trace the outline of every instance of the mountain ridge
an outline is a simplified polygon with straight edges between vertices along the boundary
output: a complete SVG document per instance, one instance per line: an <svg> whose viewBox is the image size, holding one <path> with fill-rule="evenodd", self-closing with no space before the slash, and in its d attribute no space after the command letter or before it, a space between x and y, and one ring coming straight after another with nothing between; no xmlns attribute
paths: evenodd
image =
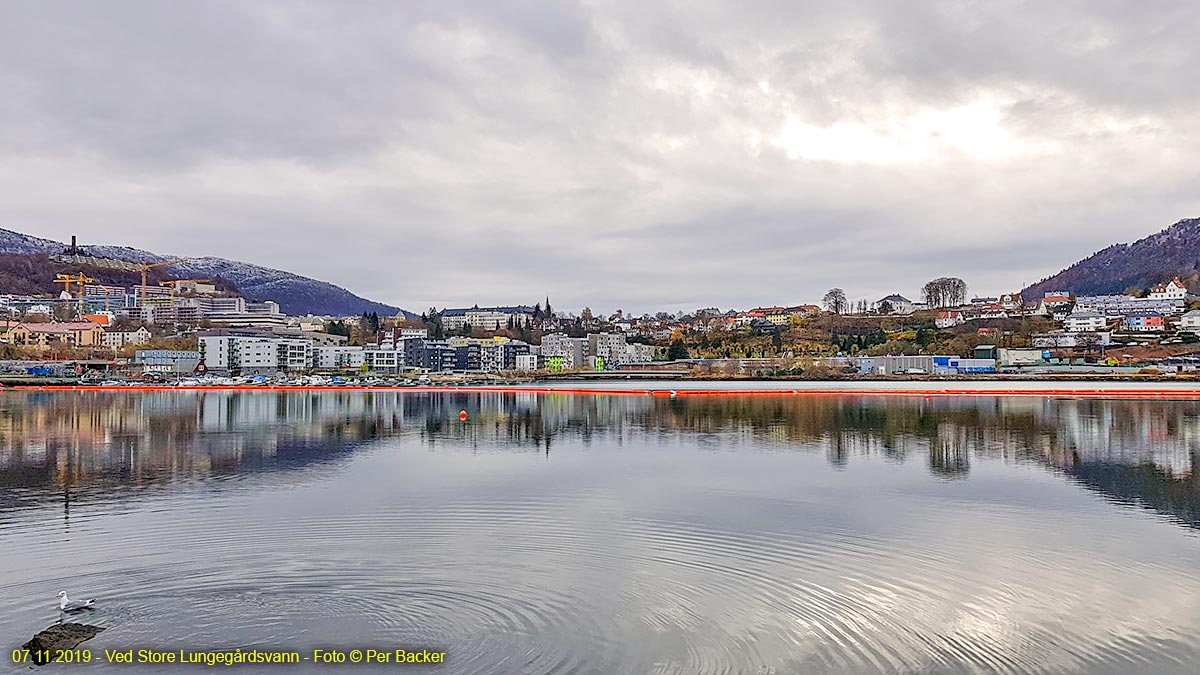
<svg viewBox="0 0 1200 675"><path fill-rule="evenodd" d="M1084 258L1053 275L1026 287L1021 294L1026 298L1037 298L1049 291L1064 290L1082 294L1120 293L1132 289L1141 289L1179 277L1192 293L1200 289L1200 218L1182 219L1162 230L1130 243L1117 243L1104 248Z"/></svg>
<svg viewBox="0 0 1200 675"><path fill-rule="evenodd" d="M178 276L199 278L220 277L234 283L248 299L260 301L271 300L277 302L284 313L291 315L307 314L349 316L372 312L389 315L401 313L410 318L416 315L400 308L362 298L337 285L286 271L254 264L212 256L195 257L163 255L127 246L87 245L78 248L87 255L139 263L148 263L180 260L163 268ZM66 243L0 228L0 254L59 254L70 248Z"/></svg>

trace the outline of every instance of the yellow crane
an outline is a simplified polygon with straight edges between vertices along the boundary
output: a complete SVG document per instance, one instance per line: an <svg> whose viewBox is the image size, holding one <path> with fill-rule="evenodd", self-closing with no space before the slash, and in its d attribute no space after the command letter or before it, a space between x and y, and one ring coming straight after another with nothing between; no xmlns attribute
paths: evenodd
<svg viewBox="0 0 1200 675"><path fill-rule="evenodd" d="M174 279L160 282L160 286L170 287L171 291L171 298L173 303L178 285L188 283L211 283L212 279Z"/></svg>
<svg viewBox="0 0 1200 675"><path fill-rule="evenodd" d="M84 284L95 282L95 279L87 276L81 272L73 275L58 273L52 283L60 283L64 284L64 290L70 297L72 284L77 284L78 310L78 315L82 316L83 312Z"/></svg>
<svg viewBox="0 0 1200 675"><path fill-rule="evenodd" d="M156 263L142 264L140 269L141 273L141 305L145 307L147 295L147 272L151 269L167 266L180 262L180 258Z"/></svg>

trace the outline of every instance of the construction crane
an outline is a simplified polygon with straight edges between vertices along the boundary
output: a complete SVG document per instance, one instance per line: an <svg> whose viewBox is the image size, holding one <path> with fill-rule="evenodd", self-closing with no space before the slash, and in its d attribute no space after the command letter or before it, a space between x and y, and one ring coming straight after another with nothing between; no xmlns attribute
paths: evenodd
<svg viewBox="0 0 1200 675"><path fill-rule="evenodd" d="M71 297L71 284L78 284L78 313L81 317L83 312L84 284L95 282L95 279L87 276L81 272L75 275L71 275L58 273L52 283L60 283L64 284L64 292Z"/></svg>
<svg viewBox="0 0 1200 675"><path fill-rule="evenodd" d="M178 285L182 284L191 283L195 284L200 283L211 283L212 279L177 279L160 282L160 286L170 287L172 303L173 304Z"/></svg>
<svg viewBox="0 0 1200 675"><path fill-rule="evenodd" d="M147 296L147 272L152 269L171 265L182 261L180 258L166 261L154 263L142 264L140 268L141 276L141 306L145 307Z"/></svg>

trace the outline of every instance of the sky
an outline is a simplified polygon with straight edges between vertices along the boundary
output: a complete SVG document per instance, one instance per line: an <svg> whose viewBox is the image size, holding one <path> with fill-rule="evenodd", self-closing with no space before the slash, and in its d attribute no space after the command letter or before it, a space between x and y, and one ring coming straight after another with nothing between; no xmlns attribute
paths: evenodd
<svg viewBox="0 0 1200 675"><path fill-rule="evenodd" d="M852 300L898 292L914 299L929 278L958 275L974 295L1016 291L1111 243L1132 241L1200 212L1200 2L1176 0L1143 3L1106 0L933 2L772 0L663 2L393 1L19 2L0 2L0 227L45 237L245 260L334 282L368 298L408 308L531 303L548 296L555 307L643 312L819 302L826 289L841 286Z"/></svg>

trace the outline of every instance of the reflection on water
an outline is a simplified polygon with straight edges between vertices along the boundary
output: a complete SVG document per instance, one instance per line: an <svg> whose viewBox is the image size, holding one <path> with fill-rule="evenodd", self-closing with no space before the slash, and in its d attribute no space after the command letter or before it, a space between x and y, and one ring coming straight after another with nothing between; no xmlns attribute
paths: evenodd
<svg viewBox="0 0 1200 675"><path fill-rule="evenodd" d="M1169 401L978 397L947 399L840 397L756 397L668 399L650 396L590 396L497 392L438 394L393 392L275 393L165 391L142 394L7 392L0 410L0 485L9 488L54 488L56 492L99 482L117 486L204 477L214 478L335 461L365 441L406 433L419 435L431 447L532 449L549 453L556 437L577 439L586 446L595 439L662 443L665 438L685 436L707 448L749 446L777 451L823 452L832 465L844 466L857 457L881 457L901 462L919 458L935 476L950 478L969 476L972 458L1042 462L1115 499L1154 508L1200 528L1200 506L1196 467L1200 464L1200 403ZM5 490L6 500L35 497L42 491ZM470 424L459 423L458 411L469 410Z"/></svg>
<svg viewBox="0 0 1200 675"><path fill-rule="evenodd" d="M5 392L0 395L0 546L10 564L0 568L0 587L11 589L12 606L0 626L11 641L43 624L59 586L101 597L99 649L142 645L208 647L423 646L447 649L450 661L434 673L1189 672L1200 653L1200 484L1200 402L1022 397L907 398L846 396L681 398L493 392Z"/></svg>

